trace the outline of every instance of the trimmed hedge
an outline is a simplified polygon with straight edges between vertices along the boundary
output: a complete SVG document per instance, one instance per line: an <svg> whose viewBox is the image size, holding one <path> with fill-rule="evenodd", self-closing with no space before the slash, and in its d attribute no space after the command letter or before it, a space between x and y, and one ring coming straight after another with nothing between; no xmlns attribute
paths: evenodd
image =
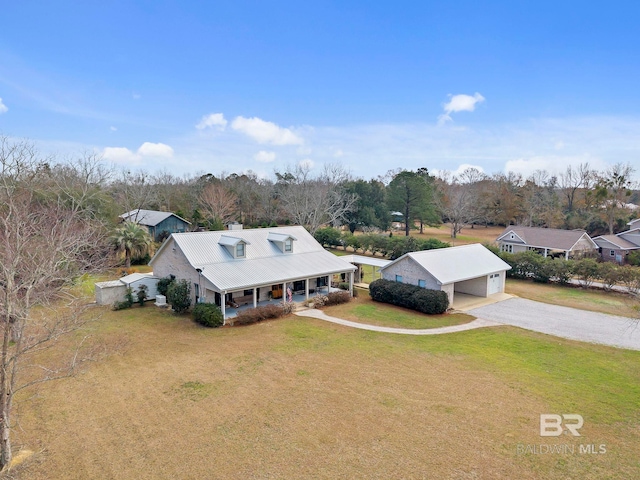
<svg viewBox="0 0 640 480"><path fill-rule="evenodd" d="M224 321L223 315L221 310L217 305L210 303L197 303L192 310L192 315L195 322L206 327L213 328L219 327L223 325Z"/></svg>
<svg viewBox="0 0 640 480"><path fill-rule="evenodd" d="M336 305L344 303L348 303L351 299L349 292L345 291L341 291L337 292L332 292L327 295L327 300L324 306L329 306Z"/></svg>
<svg viewBox="0 0 640 480"><path fill-rule="evenodd" d="M369 292L372 299L379 302L388 303L418 311L427 314L441 314L445 312L449 306L448 297L446 292L427 289L413 285L391 281L383 279L380 279L373 282L369 285Z"/></svg>
<svg viewBox="0 0 640 480"><path fill-rule="evenodd" d="M234 317L229 319L228 323L233 326L238 325L246 325L259 322L265 320L278 318L287 315L293 311L294 307L294 303L276 303L243 310Z"/></svg>

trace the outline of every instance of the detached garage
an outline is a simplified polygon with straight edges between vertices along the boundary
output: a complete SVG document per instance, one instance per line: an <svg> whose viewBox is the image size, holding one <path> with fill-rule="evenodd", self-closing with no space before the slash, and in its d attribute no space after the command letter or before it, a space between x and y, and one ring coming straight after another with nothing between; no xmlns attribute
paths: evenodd
<svg viewBox="0 0 640 480"><path fill-rule="evenodd" d="M492 252L480 244L470 244L461 246L407 253L380 269L384 279L415 285L425 288L445 291L449 299L449 304L453 305L455 292L481 297L487 297L491 295L504 292L506 271L512 268Z"/></svg>

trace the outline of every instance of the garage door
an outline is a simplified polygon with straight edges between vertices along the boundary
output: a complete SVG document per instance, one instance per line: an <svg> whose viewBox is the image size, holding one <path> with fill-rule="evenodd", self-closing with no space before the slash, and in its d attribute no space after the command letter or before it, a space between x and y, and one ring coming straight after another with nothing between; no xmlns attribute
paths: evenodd
<svg viewBox="0 0 640 480"><path fill-rule="evenodd" d="M488 293L489 295L493 294L498 293L501 291L501 282L500 273L495 273L497 274L492 274L489 276L489 280Z"/></svg>

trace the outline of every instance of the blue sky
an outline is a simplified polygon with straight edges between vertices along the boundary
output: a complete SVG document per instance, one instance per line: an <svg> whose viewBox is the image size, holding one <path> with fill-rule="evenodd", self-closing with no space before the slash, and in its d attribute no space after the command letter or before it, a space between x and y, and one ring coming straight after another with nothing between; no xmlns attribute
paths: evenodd
<svg viewBox="0 0 640 480"><path fill-rule="evenodd" d="M41 152L66 157L94 151L115 165L181 174L254 171L264 176L302 161L318 169L325 163L342 163L356 176L371 178L393 168L455 170L471 164L491 173L510 169L526 175L539 168L555 171L584 161L599 169L616 162L638 163L640 148L640 31L636 24L640 8L636 2L472 2L452 1L230 2L184 1L38 2L4 2L0 38L0 134L34 140Z"/></svg>

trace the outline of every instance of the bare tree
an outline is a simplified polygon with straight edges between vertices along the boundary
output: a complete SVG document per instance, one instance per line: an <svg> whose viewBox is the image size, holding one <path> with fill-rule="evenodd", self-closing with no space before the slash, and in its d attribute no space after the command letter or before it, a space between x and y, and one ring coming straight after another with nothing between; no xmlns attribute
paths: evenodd
<svg viewBox="0 0 640 480"><path fill-rule="evenodd" d="M141 209L150 208L153 203L157 201L157 194L155 186L150 175L142 171L134 172L124 169L120 171L119 176L113 183L111 187L115 201L124 211L119 213L137 212ZM138 215L135 213L128 219L132 221L138 221Z"/></svg>
<svg viewBox="0 0 640 480"><path fill-rule="evenodd" d="M219 181L215 181L205 186L199 198L199 204L205 217L212 220L219 228L232 219L237 210L238 197L228 189Z"/></svg>
<svg viewBox="0 0 640 480"><path fill-rule="evenodd" d="M481 182L486 179L486 175L476 168L468 168L458 176L441 175L441 181L439 187L441 191L439 198L439 208L442 213L444 218L450 223L451 237L456 238L458 233L467 225L481 218L480 209L481 190L480 189Z"/></svg>
<svg viewBox="0 0 640 480"><path fill-rule="evenodd" d="M108 257L105 230L96 220L91 210L84 208L88 195L79 181L74 188L59 187L61 179L53 174L50 164L39 159L29 142L12 142L0 137L0 332L2 336L0 351L0 467L6 468L12 459L11 436L13 403L16 393L30 385L67 375L72 371L79 359L76 351L70 351L65 365L41 365L37 363L38 352L53 345L53 341L79 328L86 321L85 308L70 289L73 279L102 265ZM83 173L77 170L74 177L83 179Z"/></svg>
<svg viewBox="0 0 640 480"><path fill-rule="evenodd" d="M294 223L305 226L313 234L321 225L329 223L336 227L344 220L347 213L354 207L357 197L347 192L344 184L349 178L349 174L339 165L327 165L319 176L313 177L308 166L299 165L292 169L288 169L283 173L275 172L278 179L277 193L284 209Z"/></svg>
<svg viewBox="0 0 640 480"><path fill-rule="evenodd" d="M599 202L609 229L609 234L613 234L615 221L620 210L624 209L628 199L631 195L633 186L632 177L635 170L630 164L617 163L611 166L604 172L599 177L596 184L595 195Z"/></svg>
<svg viewBox="0 0 640 480"><path fill-rule="evenodd" d="M575 168L569 165L564 172L559 175L559 186L566 201L566 211L571 212L574 210L577 193L582 189L586 189L590 188L591 179L593 178L593 173L588 163L584 163Z"/></svg>

